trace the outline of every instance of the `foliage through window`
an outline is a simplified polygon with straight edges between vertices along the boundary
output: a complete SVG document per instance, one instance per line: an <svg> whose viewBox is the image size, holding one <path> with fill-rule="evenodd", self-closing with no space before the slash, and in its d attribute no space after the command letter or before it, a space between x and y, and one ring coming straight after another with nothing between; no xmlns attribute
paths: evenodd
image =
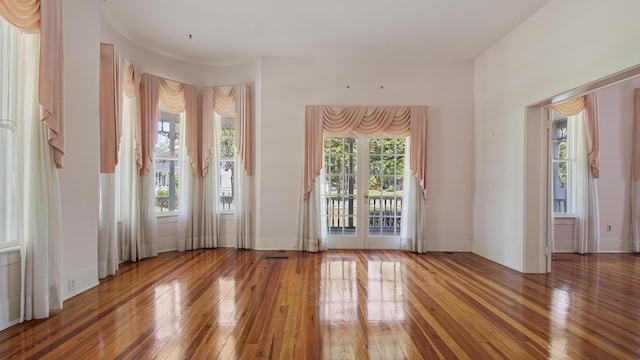
<svg viewBox="0 0 640 360"><path fill-rule="evenodd" d="M179 193L179 151L181 138L180 135L181 113L173 113L161 110L159 113L158 126L158 139L155 148L155 181L156 209L157 213L177 212L179 209L178 197Z"/></svg>
<svg viewBox="0 0 640 360"><path fill-rule="evenodd" d="M235 118L232 116L220 116L215 113L215 117L218 127L219 165L218 193L219 199L219 209L223 211L235 211L235 189L234 184L235 176Z"/></svg>
<svg viewBox="0 0 640 360"><path fill-rule="evenodd" d="M551 141L552 147L553 187L553 209L554 213L568 213L571 205L570 200L571 180L570 175L574 160L574 154L571 154L570 147L572 139L570 137L570 123L567 118L559 119L553 121L552 130L552 137Z"/></svg>

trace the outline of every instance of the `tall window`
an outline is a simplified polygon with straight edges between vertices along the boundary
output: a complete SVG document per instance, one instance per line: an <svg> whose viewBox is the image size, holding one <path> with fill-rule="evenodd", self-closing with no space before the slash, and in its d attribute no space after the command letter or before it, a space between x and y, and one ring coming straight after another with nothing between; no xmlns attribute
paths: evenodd
<svg viewBox="0 0 640 360"><path fill-rule="evenodd" d="M569 213L571 208L571 201L570 197L571 189L571 171L574 164L574 155L571 150L571 139L569 135L572 125L567 118L559 119L553 121L551 147L552 145L553 189L553 209L554 213Z"/></svg>
<svg viewBox="0 0 640 360"><path fill-rule="evenodd" d="M156 211L159 213L166 213L177 212L179 208L178 198L179 190L179 162L180 132L181 114L160 110L158 122L158 139L155 148L155 181L156 203Z"/></svg>
<svg viewBox="0 0 640 360"><path fill-rule="evenodd" d="M235 118L232 116L220 116L215 113L215 119L218 126L217 134L219 134L218 140L219 152L219 170L218 193L220 210L227 211L235 211L235 205L234 173L235 169Z"/></svg>
<svg viewBox="0 0 640 360"><path fill-rule="evenodd" d="M16 129L17 121L12 110L12 104L15 99L16 89L16 81L14 77L16 65L15 61L16 57L11 55L16 49L17 44L15 38L21 36L19 32L10 27L7 23L0 20L0 248L17 245L16 229L17 225L16 220L17 209L16 192L17 177L16 166L17 161L16 154Z"/></svg>

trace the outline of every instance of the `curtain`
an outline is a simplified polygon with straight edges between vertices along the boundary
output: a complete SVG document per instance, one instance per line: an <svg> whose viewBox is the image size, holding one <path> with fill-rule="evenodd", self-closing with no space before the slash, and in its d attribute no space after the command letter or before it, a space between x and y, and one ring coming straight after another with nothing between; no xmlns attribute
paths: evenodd
<svg viewBox="0 0 640 360"><path fill-rule="evenodd" d="M599 175L599 139L597 98L595 92L587 95L552 106L554 110L568 116L568 120L571 124L569 137L576 140L572 142L572 151L575 160L574 165L570 173L572 186L570 190L573 203L573 211L576 217L573 246L575 252L581 254L597 252L600 235L599 222L599 207L597 185L597 179Z"/></svg>
<svg viewBox="0 0 640 360"><path fill-rule="evenodd" d="M631 203L631 220L630 243L630 250L633 252L640 252L640 89L634 89L634 121L633 150L632 159L633 157L632 170Z"/></svg>
<svg viewBox="0 0 640 360"><path fill-rule="evenodd" d="M115 170L118 158L119 132L119 116L118 101L119 97L118 76L118 66L114 46L109 44L101 44L100 49L101 53L100 66L100 158L101 162L99 184L99 217L98 240L98 275L100 279L116 273L118 266L117 243L116 189L116 183Z"/></svg>
<svg viewBox="0 0 640 360"><path fill-rule="evenodd" d="M39 74L38 81L38 101L41 107L42 121L47 124L48 142L53 147L54 161L57 168L62 168L64 149L63 93L63 61L62 22L62 5L61 0L53 0L40 2L39 0L2 0L0 4L0 16L21 31L29 34L40 33L38 69Z"/></svg>
<svg viewBox="0 0 640 360"><path fill-rule="evenodd" d="M242 164L242 168L235 172L235 185L238 190L235 195L236 209L235 208L236 231L236 239L235 244L236 248L250 249L255 247L252 228L253 220L254 199L253 188L254 190L253 177L253 158L252 153L253 149L251 105L248 85L242 84L233 86L235 97L235 131L236 163Z"/></svg>
<svg viewBox="0 0 640 360"><path fill-rule="evenodd" d="M419 188L415 193L416 198L411 200L418 208L426 199L427 139L427 106L328 106L314 105L305 107L305 143L303 173L302 224L299 228L299 248L304 251L322 250L323 236L321 231L317 230L320 222L321 207L319 203L316 183L322 172L323 160L323 135L344 136L350 133L370 137L382 134L392 137L409 137L409 168ZM414 229L421 233L411 235L416 246L405 245L405 248L415 251L424 251L424 227L415 225ZM407 233L404 242L409 242ZM408 201L403 198L403 204Z"/></svg>
<svg viewBox="0 0 640 360"><path fill-rule="evenodd" d="M423 196L421 196L421 187L415 176L408 176L411 172L410 167L411 155L409 150L405 156L405 166L403 184L403 188L405 192L403 198L401 224L401 249L408 251L419 253L426 253L425 225L424 227L426 202ZM410 149L410 137L406 148Z"/></svg>
<svg viewBox="0 0 640 360"><path fill-rule="evenodd" d="M157 223L155 211L155 188L153 172L153 151L149 154L149 141L153 150L157 128L159 81L155 78L138 79L134 66L121 56L120 61L122 70L118 79L123 94L118 94L122 99L122 134L117 171L120 182L119 215L122 227L119 256L119 261L136 261L157 255ZM150 105L155 102L156 106Z"/></svg>
<svg viewBox="0 0 640 360"><path fill-rule="evenodd" d="M213 144L217 128L213 126L216 118L215 114L222 116L234 116L235 138L235 163L243 166L236 166L234 173L234 194L235 208L234 213L236 228L235 248L247 249L254 248L253 233L254 186L253 171L253 121L251 107L250 89L245 83L231 86L213 87L205 88L203 92L203 129L202 148L205 153L203 157L203 173L206 177L213 176L217 179L218 173L211 173L211 159L215 159L214 169L218 167L219 159L217 155L211 158L212 151L207 149L216 148ZM218 189L217 184L213 189Z"/></svg>
<svg viewBox="0 0 640 360"><path fill-rule="evenodd" d="M16 234L20 245L21 267L20 321L48 317L51 309L62 308L62 232L61 205L57 167L62 167L63 138L62 97L62 56L61 1L55 0L46 2L5 0L0 3L0 18L7 20L21 32L32 34L20 36L16 30L10 40L15 44L9 62L11 78L9 91L11 104L10 117L16 124L16 142L18 165L16 170L17 182L17 227Z"/></svg>
<svg viewBox="0 0 640 360"><path fill-rule="evenodd" d="M18 119L17 123L19 164L18 169L18 236L21 249L21 321L48 317L50 309L62 308L62 232L61 209L58 174L55 166L53 152L48 143L48 127L40 121L40 108L37 103L35 91L38 81L37 65L39 35L31 35L13 38L19 42L17 62L15 72L17 80L16 87L11 93L16 94L14 119Z"/></svg>

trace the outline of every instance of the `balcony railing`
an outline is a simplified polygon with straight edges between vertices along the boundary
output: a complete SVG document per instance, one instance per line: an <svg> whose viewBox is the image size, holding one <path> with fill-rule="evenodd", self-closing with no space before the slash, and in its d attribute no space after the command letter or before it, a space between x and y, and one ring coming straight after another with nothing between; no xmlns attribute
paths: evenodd
<svg viewBox="0 0 640 360"><path fill-rule="evenodd" d="M369 229L370 233L388 232L395 232L399 234L402 209L402 197L392 196L373 196L368 198L368 207L363 209L369 213ZM327 224L330 232L335 233L339 230L343 229L348 230L354 230L357 222L358 208L358 202L355 197L326 197L327 219Z"/></svg>

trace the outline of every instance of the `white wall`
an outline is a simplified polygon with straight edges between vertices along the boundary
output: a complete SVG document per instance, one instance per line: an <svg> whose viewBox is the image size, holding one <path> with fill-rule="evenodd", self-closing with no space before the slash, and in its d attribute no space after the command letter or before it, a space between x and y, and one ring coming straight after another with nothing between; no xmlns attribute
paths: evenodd
<svg viewBox="0 0 640 360"><path fill-rule="evenodd" d="M20 261L20 255L19 251L0 252L0 330L4 329L18 322L20 315L20 274L21 270Z"/></svg>
<svg viewBox="0 0 640 360"><path fill-rule="evenodd" d="M617 0L604 2L599 0L552 0L546 5L477 58L474 62L475 140L475 186L473 248L475 253L519 271L540 271L525 268L526 260L524 251L525 235L525 177L525 141L540 142L540 137L525 130L525 116L527 106L587 83L636 65L640 60L640 47L634 45L640 41L640 22L635 18L640 11L640 2L633 0Z"/></svg>
<svg viewBox="0 0 640 360"><path fill-rule="evenodd" d="M292 249L296 246L297 224L300 210L304 120L304 106L314 104L375 105L426 105L430 107L428 115L428 169L427 234L429 250L471 251L473 168L473 132L472 63L468 61L427 62L414 60L379 61L371 60L324 60L263 58L261 73L261 115L258 153L261 157L258 166L260 184L258 198L260 215L259 220L260 249Z"/></svg>
<svg viewBox="0 0 640 360"><path fill-rule="evenodd" d="M633 106L634 88L640 88L640 78L636 78L597 92L600 126L600 177L598 184L600 219L600 242L598 248L599 252L629 252L631 173L633 121ZM607 224L612 224L612 231L607 230Z"/></svg>
<svg viewBox="0 0 640 360"><path fill-rule="evenodd" d="M226 66L208 66L190 63L170 58L146 49L130 41L117 32L107 23L101 19L102 25L101 42L115 44L116 48L134 65L139 74L148 73L174 80L198 86L224 85L242 83L255 83L259 67L257 60L241 64Z"/></svg>
<svg viewBox="0 0 640 360"><path fill-rule="evenodd" d="M65 0L63 6L64 76L65 153L64 160L64 168L59 172L60 176L63 230L63 291L65 300L81 291L98 284L97 269L98 189L99 162L99 75L100 3L95 1ZM69 291L68 280L72 277L76 278L76 291Z"/></svg>

